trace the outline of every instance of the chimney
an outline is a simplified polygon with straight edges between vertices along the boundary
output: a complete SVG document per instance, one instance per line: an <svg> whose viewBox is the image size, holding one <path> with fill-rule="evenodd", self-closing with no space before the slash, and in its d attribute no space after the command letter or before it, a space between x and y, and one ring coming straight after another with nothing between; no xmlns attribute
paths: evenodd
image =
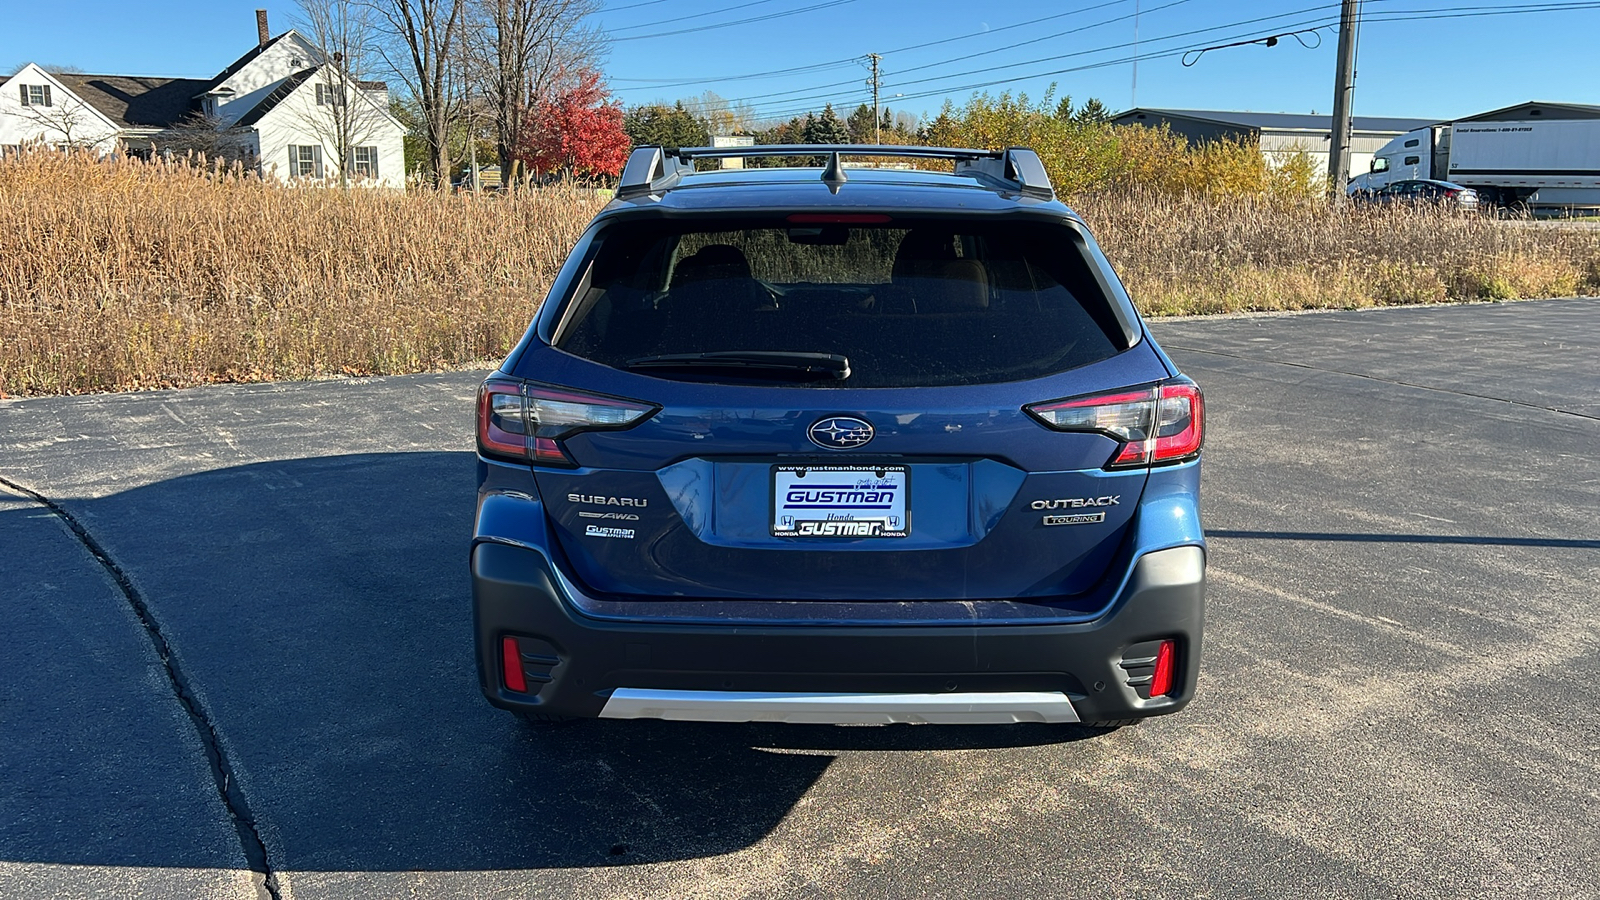
<svg viewBox="0 0 1600 900"><path fill-rule="evenodd" d="M259 46L264 47L270 42L270 35L267 16L267 10L263 9L256 9L256 20L258 31Z"/></svg>

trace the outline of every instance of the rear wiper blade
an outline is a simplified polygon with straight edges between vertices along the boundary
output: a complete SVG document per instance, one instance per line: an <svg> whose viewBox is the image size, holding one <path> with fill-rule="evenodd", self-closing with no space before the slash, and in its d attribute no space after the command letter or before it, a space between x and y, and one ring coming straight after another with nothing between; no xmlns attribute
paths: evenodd
<svg viewBox="0 0 1600 900"><path fill-rule="evenodd" d="M670 369L683 371L716 369L743 373L753 377L775 377L802 380L845 380L851 373L848 359L845 355L816 352L789 351L715 351L698 353L663 354L632 359L625 362L628 369Z"/></svg>

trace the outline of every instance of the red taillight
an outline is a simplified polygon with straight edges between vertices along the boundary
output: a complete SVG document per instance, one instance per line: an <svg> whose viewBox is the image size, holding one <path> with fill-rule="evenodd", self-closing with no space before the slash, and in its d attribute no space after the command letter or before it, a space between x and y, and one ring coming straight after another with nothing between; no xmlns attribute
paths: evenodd
<svg viewBox="0 0 1600 900"><path fill-rule="evenodd" d="M1204 419L1204 400L1199 388L1191 382L1174 382L1161 385L1154 451L1152 455L1152 463L1173 462L1192 458L1199 453L1203 441Z"/></svg>
<svg viewBox="0 0 1600 900"><path fill-rule="evenodd" d="M1175 663L1176 642L1172 640L1166 640L1161 643L1157 653L1154 670L1150 686L1150 695L1153 698L1166 696L1172 692Z"/></svg>
<svg viewBox="0 0 1600 900"><path fill-rule="evenodd" d="M481 385L479 392L477 436L480 450L488 455L515 457L524 457L528 455L526 431L526 412L521 383L490 380Z"/></svg>
<svg viewBox="0 0 1600 900"><path fill-rule="evenodd" d="M1445 196L1448 198L1455 198L1462 191L1453 189L1445 191Z"/></svg>
<svg viewBox="0 0 1600 900"><path fill-rule="evenodd" d="M1023 407L1027 412L1047 427L1058 431L1099 433L1119 440L1123 443L1107 464L1108 469L1181 462L1197 456L1203 442L1204 406L1201 391L1191 380L1180 378L1143 388L1034 404Z"/></svg>
<svg viewBox="0 0 1600 900"><path fill-rule="evenodd" d="M545 465L576 466L563 447L560 440L585 431L626 429L646 419L661 407L655 405L505 379L492 379L485 382L479 391L478 440L480 451L490 456L528 460Z"/></svg>
<svg viewBox="0 0 1600 900"><path fill-rule="evenodd" d="M526 678L523 670L520 650L516 638L507 636L502 638L502 657L503 679L506 688L512 691L523 693L527 692Z"/></svg>

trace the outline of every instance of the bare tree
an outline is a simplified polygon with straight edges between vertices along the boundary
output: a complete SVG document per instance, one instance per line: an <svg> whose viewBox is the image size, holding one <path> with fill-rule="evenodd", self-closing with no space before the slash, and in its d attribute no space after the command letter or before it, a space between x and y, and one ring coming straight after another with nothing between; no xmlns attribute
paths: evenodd
<svg viewBox="0 0 1600 900"><path fill-rule="evenodd" d="M91 148L105 138L105 133L90 137L96 133L90 128L96 121L86 108L75 102L68 101L57 104L25 106L22 111L23 116L43 128L38 138L38 142L68 149ZM60 139L56 139L50 132L60 135Z"/></svg>
<svg viewBox="0 0 1600 900"><path fill-rule="evenodd" d="M699 97L681 101L686 109L696 118L704 122L711 135L729 135L752 130L755 123L754 108L748 103L733 104L713 91L708 90Z"/></svg>
<svg viewBox="0 0 1600 900"><path fill-rule="evenodd" d="M600 8L599 0L472 0L471 19L466 31L466 48L472 79L494 116L496 146L503 177L510 183L514 150L526 126L527 113L540 101L550 98L585 66L596 68L604 47L604 35L585 20Z"/></svg>
<svg viewBox="0 0 1600 900"><path fill-rule="evenodd" d="M315 83L315 106L303 116L304 122L320 141L333 147L335 172L342 187L349 184L356 162L355 151L376 136L387 120L387 113L365 81L381 59L377 52L376 16L368 0L297 0L302 11L301 27L306 35L324 55L308 80Z"/></svg>
<svg viewBox="0 0 1600 900"><path fill-rule="evenodd" d="M195 113L158 134L148 145L152 149L197 161L232 163L245 160L246 156L241 140L244 131L226 128L222 118Z"/></svg>
<svg viewBox="0 0 1600 900"><path fill-rule="evenodd" d="M463 34L470 0L372 0L380 30L387 39L378 50L388 70L404 83L417 108L436 184L448 188L451 168L450 137L463 112Z"/></svg>

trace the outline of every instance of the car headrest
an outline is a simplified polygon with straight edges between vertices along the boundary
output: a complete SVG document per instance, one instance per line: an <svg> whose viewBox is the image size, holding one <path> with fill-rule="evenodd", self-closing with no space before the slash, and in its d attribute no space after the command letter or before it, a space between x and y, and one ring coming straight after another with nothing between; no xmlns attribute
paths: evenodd
<svg viewBox="0 0 1600 900"><path fill-rule="evenodd" d="M679 261L674 272L672 284L678 286L695 281L706 280L752 279L752 270L744 253L736 247L724 243L705 246L692 255Z"/></svg>
<svg viewBox="0 0 1600 900"><path fill-rule="evenodd" d="M924 264L917 267L917 280L915 290L916 309L920 313L966 312L987 309L989 305L989 283L987 270L983 262L958 259Z"/></svg>

